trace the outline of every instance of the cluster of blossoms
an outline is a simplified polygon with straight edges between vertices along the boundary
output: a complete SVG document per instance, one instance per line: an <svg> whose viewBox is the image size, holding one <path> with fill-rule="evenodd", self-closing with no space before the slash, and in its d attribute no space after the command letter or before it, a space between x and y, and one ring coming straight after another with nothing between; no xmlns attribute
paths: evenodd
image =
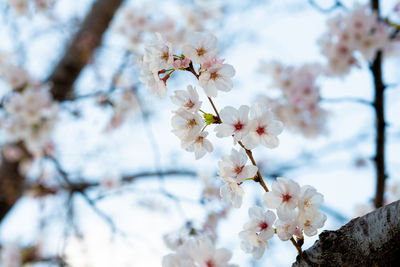
<svg viewBox="0 0 400 267"><path fill-rule="evenodd" d="M0 78L8 85L14 90L18 90L22 88L27 85L30 81L30 78L28 72L24 69L16 65L11 55L3 53L0 53Z"/></svg>
<svg viewBox="0 0 400 267"><path fill-rule="evenodd" d="M202 103L195 87L189 85L186 90L177 90L171 97L172 102L179 107L173 114L172 121L173 132L181 141L182 148L194 152L197 160L213 150L212 143L205 138L209 135L204 129L212 124L218 124L214 129L217 137L233 137L234 143L242 146L241 150L232 149L231 154L223 157L219 164L219 175L224 183L220 189L220 196L236 208L241 206L244 192L240 185L246 180L259 181L267 192L267 190L250 151L260 145L272 149L279 145L278 135L283 131L283 123L275 119L272 111L261 101L256 102L250 107L244 104L238 108L227 106L218 112L212 100L218 95L218 91L230 91L233 85L231 80L235 73L232 66L224 63L218 56L217 38L211 34L195 33L183 47L181 55L175 52L173 46L158 35L158 40L148 45L141 64L142 70L140 79L156 96L163 97L167 91L167 81L176 70L190 71L198 80L215 111L214 115L201 110ZM317 209L322 202L322 196L314 188L306 186L300 189L296 182L279 179L273 186L272 195L266 194L263 200L268 208L277 208L279 219L277 223L278 235L283 240L288 240L294 235L299 236L316 234L316 229L322 227L326 218ZM163 266L228 266L229 254L224 250L216 250L210 239L203 236L199 238L179 239L179 247L170 247L177 252L163 258ZM277 86L281 86L285 80L294 85L286 84L284 91L287 101L301 109L314 112L319 98L319 90L314 84L316 73L315 68L307 66L299 70L288 68L276 75ZM261 256L266 246L266 241L274 234L270 230L275 220L275 214L270 210L265 216L254 208L250 214L253 222L245 226L245 230L240 235L243 240L242 246L246 252L253 252L257 258ZM302 82L295 88L297 77L303 77ZM249 158L253 165L246 165ZM259 232L268 229L266 234Z"/></svg>
<svg viewBox="0 0 400 267"><path fill-rule="evenodd" d="M241 246L244 251L252 254L255 259L259 259L263 254L266 247L268 247L268 241L276 233L282 241L286 241L296 236L299 241L304 238L303 234L310 236L316 235L319 228L323 227L326 220L326 215L320 212L317 208L323 203L323 196L319 193L311 186L307 185L300 187L295 181L277 177L277 181L273 182L272 187L272 191L266 192L263 198L263 203L267 208L276 210L276 214L270 210L265 210L258 206L251 207L249 210L250 221L243 226L244 230L238 234L242 240Z"/></svg>
<svg viewBox="0 0 400 267"><path fill-rule="evenodd" d="M235 73L233 67L228 64L224 64L222 60L218 58L217 39L214 35L207 33L193 33L188 43L183 46L181 55L174 53L172 45L164 40L158 34L158 40L149 44L146 48L142 63L142 75L140 79L153 93L162 98L167 92L166 82L176 70L188 71L193 73L199 81L199 85L203 88L206 94L210 99L217 96L218 90L223 91L229 91L233 85L231 80ZM199 114L202 102L199 100L199 96L195 87L189 85L186 90L177 90L171 98L173 103L177 105L179 109L175 111L172 119L173 133L179 137L183 148L187 150L195 153L196 160L202 157L208 152L212 152L213 148L211 142L206 139L208 132L204 131L205 126L217 122L217 117L203 112L203 117ZM198 65L198 73L194 70L194 65Z"/></svg>
<svg viewBox="0 0 400 267"><path fill-rule="evenodd" d="M58 104L54 102L47 88L45 87L27 87L21 92L13 93L9 99L6 99L4 106L5 110L5 116L2 121L2 125L5 132L5 136L6 142L12 143L22 141L30 153L36 156L40 157L48 146L51 146L50 136L54 125L57 119L57 115L59 108Z"/></svg>
<svg viewBox="0 0 400 267"><path fill-rule="evenodd" d="M212 241L206 237L201 236L196 238L190 238L184 241L181 245L176 248L175 252L164 256L162 263L162 267L175 267L179 266L196 267L233 267L238 266L233 264L228 264L232 256L231 252L224 248L216 248Z"/></svg>
<svg viewBox="0 0 400 267"><path fill-rule="evenodd" d="M34 13L41 12L41 13L49 11L54 5L56 1L57 0L30 0L32 1L24 0L8 0L8 5L15 11L17 15L27 15L31 13L33 14Z"/></svg>
<svg viewBox="0 0 400 267"><path fill-rule="evenodd" d="M273 99L271 98L259 98L259 102L271 107L278 119L283 121L288 129L302 133L305 137L314 137L321 133L325 130L327 111L320 106L320 89L316 82L317 78L321 74L322 70L321 66L317 64L307 64L300 67L286 66L280 63L275 61L267 63L263 62L260 68L260 72L270 75L272 79L271 87L281 89L281 97Z"/></svg>
<svg viewBox="0 0 400 267"><path fill-rule="evenodd" d="M352 13L344 14L339 14L327 21L329 29L327 33L323 35L319 42L323 54L327 57L328 61L326 72L329 75L342 76L348 73L352 66L358 65L357 56L357 52L361 54L365 59L369 61L373 60L377 51L384 48L390 42L390 37L389 28L378 20L378 14L372 11L369 5L356 5Z"/></svg>
<svg viewBox="0 0 400 267"><path fill-rule="evenodd" d="M216 5L204 4L199 1L195 1L195 3L189 6L184 5L178 10L181 14L177 16L180 20L162 14L162 9L156 19L151 15L154 13L154 6L150 9L145 7L135 8L128 4L124 5L119 13L113 26L115 32L126 39L127 50L131 51L137 55L141 55L142 44L146 40L148 33L160 32L169 41L176 45L185 43L188 39L192 32L205 30L205 25L210 21L220 18L220 6Z"/></svg>
<svg viewBox="0 0 400 267"><path fill-rule="evenodd" d="M185 223L185 225L176 231L164 235L164 242L168 248L175 252L164 257L162 266L165 267L192 266L235 266L237 265L227 264L231 257L231 253L226 249L222 248L216 249L214 245L217 238L217 226L221 219L225 218L231 207L223 205L220 211L211 211L207 214L206 218L201 227L195 228L193 224L190 222ZM203 174L199 174L199 178L203 180L204 184L204 188L202 193L202 197L204 201L203 205L210 205L215 206L214 200L220 200L218 186L214 176Z"/></svg>

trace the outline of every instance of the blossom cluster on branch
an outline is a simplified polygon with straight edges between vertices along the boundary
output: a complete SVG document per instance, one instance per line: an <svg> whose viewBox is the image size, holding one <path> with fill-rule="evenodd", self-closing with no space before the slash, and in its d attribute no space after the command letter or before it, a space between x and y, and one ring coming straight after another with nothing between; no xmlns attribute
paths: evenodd
<svg viewBox="0 0 400 267"><path fill-rule="evenodd" d="M269 208L277 208L278 218L276 232L282 240L288 240L295 235L302 240L304 233L309 236L317 234L316 229L321 228L327 217L318 211L318 207L322 202L322 195L309 185L301 188L296 182L280 178L272 185L273 191L269 192L257 167L251 150L260 145L273 149L279 145L278 135L283 131L283 122L274 119L274 114L266 103L256 102L250 107L244 104L238 108L227 106L218 111L212 99L218 97L218 91L229 92L233 86L232 79L235 73L234 68L218 57L217 39L213 34L196 32L181 49L181 53L177 53L175 45L165 41L159 33L157 39L146 46L142 64L141 80L156 96L163 97L167 92L167 80L178 70L192 73L197 79L214 110L212 114L202 110L202 102L195 87L190 85L184 90L175 91L170 100L180 108L173 112L172 122L173 132L181 141L182 148L195 153L195 158L199 159L213 150L212 143L207 139L208 133L205 129L216 123L214 130L218 138L232 137L235 145L240 144L240 150L233 149L230 155L224 156L219 163L219 176L224 183L220 189L220 197L237 208L241 208L244 192L240 185L248 179L259 183L267 193L264 197L265 205ZM227 266L228 254L220 257L208 239L189 239L181 244L175 253L164 257L162 266ZM240 233L243 251L252 252L256 259L261 257L269 239L275 233L272 228L276 215L270 210L264 214L260 207L253 207L249 213L253 222L245 225L245 231ZM293 89L292 96L289 88L287 93L292 101L302 108L309 108L310 102L319 100L318 90L313 90L313 75L304 82L305 93L296 97L297 91ZM199 260L194 256L207 255ZM199 246L204 248L202 252L197 252ZM301 252L300 246L296 243L296 248ZM245 165L250 158L251 165ZM304 95L310 100L303 100Z"/></svg>

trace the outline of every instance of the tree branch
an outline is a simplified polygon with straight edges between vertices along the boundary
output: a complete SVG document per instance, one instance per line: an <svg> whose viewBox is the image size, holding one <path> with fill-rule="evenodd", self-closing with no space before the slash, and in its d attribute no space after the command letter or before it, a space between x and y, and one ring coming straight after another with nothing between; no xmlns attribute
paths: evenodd
<svg viewBox="0 0 400 267"><path fill-rule="evenodd" d="M376 177L377 181L376 186L376 190L374 203L376 208L383 206L384 200L383 201L384 193L386 176L385 167L385 128L386 126L384 110L384 93L385 87L382 76L382 51L378 51L374 60L370 66L370 69L372 73L374 82L375 96L373 105L375 110L376 130L376 144L375 155L374 159L376 168ZM371 5L373 10L379 14L380 10L379 5L379 0L371 0Z"/></svg>
<svg viewBox="0 0 400 267"><path fill-rule="evenodd" d="M60 101L73 97L72 86L82 70L92 58L92 56L95 50L101 43L102 37L113 17L116 11L122 2L122 0L98 0L93 6L91 11L87 16L80 29L76 34L67 47L63 56L48 79L48 82L52 83L51 91L54 99Z"/></svg>
<svg viewBox="0 0 400 267"><path fill-rule="evenodd" d="M325 231L320 234L319 239L312 247L304 251L302 257L298 256L296 261L292 266L296 267L313 266L397 266L396 263L400 262L400 200L361 217L352 220L338 230L334 231Z"/></svg>

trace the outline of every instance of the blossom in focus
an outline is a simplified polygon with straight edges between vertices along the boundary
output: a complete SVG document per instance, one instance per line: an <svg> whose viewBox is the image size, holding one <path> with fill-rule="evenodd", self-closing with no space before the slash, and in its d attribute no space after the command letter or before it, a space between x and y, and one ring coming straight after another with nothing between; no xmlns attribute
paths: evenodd
<svg viewBox="0 0 400 267"><path fill-rule="evenodd" d="M262 107L260 104L256 103L251 106L250 113L249 133L244 137L242 141L247 149L251 149L255 148L258 144L262 144L264 146L268 148L276 148L279 144L279 140L277 136L283 131L283 123L279 121L274 119L272 111Z"/></svg>
<svg viewBox="0 0 400 267"><path fill-rule="evenodd" d="M244 150L238 150L232 149L231 154L229 155L223 156L222 161L219 161L218 163L220 170L220 175L222 178L227 177L231 177L235 178L237 183L242 183L245 179L255 177L259 168L253 165L246 165L248 158Z"/></svg>
<svg viewBox="0 0 400 267"><path fill-rule="evenodd" d="M173 128L172 132L179 138L183 141L193 141L197 137L201 130L205 125L203 118L197 113L192 113L187 111L183 109L178 109L180 110L174 111L175 115L172 117L171 122Z"/></svg>
<svg viewBox="0 0 400 267"><path fill-rule="evenodd" d="M208 97L217 97L218 90L228 92L233 87L232 78L235 74L235 70L231 65L227 64L220 64L216 63L218 64L213 65L208 69L200 74L199 79L199 84L205 91Z"/></svg>
<svg viewBox="0 0 400 267"><path fill-rule="evenodd" d="M188 84L186 92L185 90L176 90L171 98L172 102L179 107L184 109L190 112L195 112L199 110L201 106L202 102L200 101L199 100L199 96L197 92L195 87L193 87L189 85Z"/></svg>
<svg viewBox="0 0 400 267"><path fill-rule="evenodd" d="M217 137L225 137L233 135L235 141L240 141L244 136L248 134L249 121L248 116L249 111L249 107L243 104L238 110L230 106L223 108L220 112L220 116L222 120L222 124L216 126L215 129Z"/></svg>
<svg viewBox="0 0 400 267"><path fill-rule="evenodd" d="M195 156L196 161L197 160L203 157L207 152L211 153L213 150L213 146L211 142L206 138L209 132L203 131L196 136L195 136L193 140L187 141L182 141L182 147L188 151L190 152L194 152Z"/></svg>
<svg viewBox="0 0 400 267"><path fill-rule="evenodd" d="M267 208L282 209L287 209L292 210L296 208L298 204L298 202L300 191L300 187L295 181L282 178L278 176L277 180L272 183L272 190L264 194L263 199L264 204Z"/></svg>

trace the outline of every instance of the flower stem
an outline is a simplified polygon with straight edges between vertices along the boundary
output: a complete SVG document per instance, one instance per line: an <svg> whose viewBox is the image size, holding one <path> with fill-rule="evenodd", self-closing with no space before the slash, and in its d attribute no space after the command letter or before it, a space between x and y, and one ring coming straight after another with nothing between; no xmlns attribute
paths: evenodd
<svg viewBox="0 0 400 267"><path fill-rule="evenodd" d="M265 183L259 170L257 172L257 177L253 180L256 182L260 183L260 184L266 192L269 192L269 190ZM243 148L254 166L257 166L255 161L251 150L249 150L246 148L245 147L241 141L238 141L239 145Z"/></svg>
<svg viewBox="0 0 400 267"><path fill-rule="evenodd" d="M293 237L292 236L290 240L292 243L296 248L298 252L298 255L301 256L302 254L302 250L301 248L297 243Z"/></svg>
<svg viewBox="0 0 400 267"><path fill-rule="evenodd" d="M218 123L222 123L222 121L218 112L211 98L209 96L208 98L213 108L215 113L216 113L216 116L218 120Z"/></svg>

